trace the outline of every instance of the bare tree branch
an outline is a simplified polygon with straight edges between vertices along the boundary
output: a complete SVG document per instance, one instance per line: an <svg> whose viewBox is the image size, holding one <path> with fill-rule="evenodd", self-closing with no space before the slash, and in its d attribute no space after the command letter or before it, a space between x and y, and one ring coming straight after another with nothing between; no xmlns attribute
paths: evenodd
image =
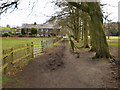
<svg viewBox="0 0 120 90"><path fill-rule="evenodd" d="M17 8L18 5L20 0L16 0L12 1L8 0L7 1L3 1L1 5L0 3L0 14L5 13L3 12L7 12L7 10L13 7L15 8L13 9Z"/></svg>

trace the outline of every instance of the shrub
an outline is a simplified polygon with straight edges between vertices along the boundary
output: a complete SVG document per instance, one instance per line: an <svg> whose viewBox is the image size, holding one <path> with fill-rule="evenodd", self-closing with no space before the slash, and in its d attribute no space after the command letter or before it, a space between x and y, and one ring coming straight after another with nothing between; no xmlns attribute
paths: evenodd
<svg viewBox="0 0 120 90"><path fill-rule="evenodd" d="M14 32L9 32L9 35L14 35Z"/></svg>
<svg viewBox="0 0 120 90"><path fill-rule="evenodd" d="M19 37L23 37L23 35L19 35Z"/></svg>
<svg viewBox="0 0 120 90"><path fill-rule="evenodd" d="M6 31L3 35L3 37L6 37L11 35L7 32Z"/></svg>
<svg viewBox="0 0 120 90"><path fill-rule="evenodd" d="M12 31L12 35L15 35L14 31L13 33Z"/></svg>
<svg viewBox="0 0 120 90"><path fill-rule="evenodd" d="M0 36L1 38L2 34L0 31Z"/></svg>
<svg viewBox="0 0 120 90"><path fill-rule="evenodd" d="M13 32L9 32L10 36L12 33Z"/></svg>
<svg viewBox="0 0 120 90"><path fill-rule="evenodd" d="M21 35L23 34L17 33L13 34L16 35Z"/></svg>
<svg viewBox="0 0 120 90"><path fill-rule="evenodd" d="M37 28L32 27L31 30L32 35L33 34L37 34Z"/></svg>
<svg viewBox="0 0 120 90"><path fill-rule="evenodd" d="M22 35L25 35L26 33L24 28L22 28L21 31Z"/></svg>

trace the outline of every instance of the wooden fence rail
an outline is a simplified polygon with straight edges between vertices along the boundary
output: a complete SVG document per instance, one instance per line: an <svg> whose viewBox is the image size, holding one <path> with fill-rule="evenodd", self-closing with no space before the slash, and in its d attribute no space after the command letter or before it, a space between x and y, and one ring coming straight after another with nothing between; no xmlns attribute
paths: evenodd
<svg viewBox="0 0 120 90"><path fill-rule="evenodd" d="M56 42L60 40L62 38L57 38L59 39L55 39L50 41L46 41L42 42L44 41L36 42L31 42L31 44L26 44L26 45L19 48L12 48L8 50L3 50L3 55L2 57L3 61L2 59L3 64L1 69L0 70L2 72L5 74L10 71L13 70L18 67L24 62L26 62L33 58L35 58L37 56L42 55L40 54L44 53L45 48L46 48L52 45Z"/></svg>

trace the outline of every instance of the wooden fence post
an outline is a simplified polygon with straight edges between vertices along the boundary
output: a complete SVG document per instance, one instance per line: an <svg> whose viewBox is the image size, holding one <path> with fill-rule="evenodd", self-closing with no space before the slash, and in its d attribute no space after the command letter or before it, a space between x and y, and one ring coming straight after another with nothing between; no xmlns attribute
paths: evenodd
<svg viewBox="0 0 120 90"><path fill-rule="evenodd" d="M46 42L46 48L48 46L48 42L46 40L45 44Z"/></svg>
<svg viewBox="0 0 120 90"><path fill-rule="evenodd" d="M26 55L29 54L29 44L26 44L27 48L27 50ZM29 56L27 57L29 60Z"/></svg>
<svg viewBox="0 0 120 90"><path fill-rule="evenodd" d="M44 45L42 40L41 43L41 53L44 53Z"/></svg>
<svg viewBox="0 0 120 90"><path fill-rule="evenodd" d="M14 55L13 50L15 49L11 48L11 53L12 51L11 56L11 64L14 64L12 63L14 59Z"/></svg>
<svg viewBox="0 0 120 90"><path fill-rule="evenodd" d="M53 43L55 43L55 39L53 39Z"/></svg>
<svg viewBox="0 0 120 90"><path fill-rule="evenodd" d="M34 58L34 50L33 52L34 48L34 44L35 43L31 42L31 46L32 58Z"/></svg>
<svg viewBox="0 0 120 90"><path fill-rule="evenodd" d="M2 67L6 62L5 58L6 58L5 56L2 61ZM6 72L7 68L4 68L3 73L6 74ZM5 50L3 50L3 56L5 54Z"/></svg>
<svg viewBox="0 0 120 90"><path fill-rule="evenodd" d="M29 44L27 44L27 54L29 54Z"/></svg>

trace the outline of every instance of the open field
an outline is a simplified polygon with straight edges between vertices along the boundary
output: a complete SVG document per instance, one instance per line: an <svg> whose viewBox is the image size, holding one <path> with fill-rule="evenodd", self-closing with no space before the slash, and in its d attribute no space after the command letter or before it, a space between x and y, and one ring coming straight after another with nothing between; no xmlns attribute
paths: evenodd
<svg viewBox="0 0 120 90"><path fill-rule="evenodd" d="M110 46L116 47L120 47L120 42L119 41L120 37L116 36L110 36L110 39L107 38L108 44Z"/></svg>
<svg viewBox="0 0 120 90"><path fill-rule="evenodd" d="M108 42L108 44L109 46L118 47L120 48L120 42Z"/></svg>
<svg viewBox="0 0 120 90"><path fill-rule="evenodd" d="M2 41L3 43L2 44L6 46L3 46L4 48L5 53L7 50L7 52L11 52L11 48L9 51L9 48L14 47L12 48L16 48L24 45L25 44L33 42L40 42L41 41L55 39L53 38L6 38L4 37ZM33 57L32 58L32 54L31 47L28 48L30 49L22 49L18 51L14 52L14 54L12 54L5 58L5 61L8 61L6 60L11 61L13 59L14 59L14 61L15 61L21 58L22 57L26 56L28 53L31 55L26 58L22 60L25 62L21 62L20 65L24 65L26 65L30 59L31 61ZM0 78L0 83L3 82L4 83L8 81L9 79L5 74L2 78L2 81ZM47 46L49 47L44 50L46 50L50 49L54 46L52 45L53 46ZM54 45L58 45L59 41L57 41ZM11 55L13 55L13 58L12 58L11 59ZM16 67L19 66L19 64L15 64L18 65ZM22 48L24 48L23 46ZM15 65L13 66L15 67Z"/></svg>
<svg viewBox="0 0 120 90"><path fill-rule="evenodd" d="M0 27L0 29L12 29L10 28L4 27Z"/></svg>
<svg viewBox="0 0 120 90"><path fill-rule="evenodd" d="M32 42L37 41L35 42L39 41L38 42L42 40L42 41L50 39L51 38L25 38L21 37L23 38L18 37L18 38L7 37L3 37L2 40L2 49L16 48L22 45L24 45L28 43L29 44Z"/></svg>
<svg viewBox="0 0 120 90"><path fill-rule="evenodd" d="M16 47L16 48L22 45L24 45L28 43L30 43L36 41L47 40L50 38L25 38L21 37L23 38L18 37L18 38L7 37L3 37L2 40L2 48L4 49L8 49L14 47L12 48ZM117 47L119 46L120 48L120 44L117 44L120 43L120 42L118 42L118 37L116 36L110 36L110 37L109 41L107 38L108 42L108 45L112 46ZM120 37L119 38L120 40Z"/></svg>
<svg viewBox="0 0 120 90"><path fill-rule="evenodd" d="M110 36L109 40L116 40L120 39L120 37L116 36ZM108 36L106 36L106 37L108 41Z"/></svg>
<svg viewBox="0 0 120 90"><path fill-rule="evenodd" d="M120 38L120 37L116 36L110 36L109 40L107 35L106 37L107 41L108 41L108 45L111 46L116 47L120 47L120 40L119 42ZM87 37L90 39L90 36Z"/></svg>

